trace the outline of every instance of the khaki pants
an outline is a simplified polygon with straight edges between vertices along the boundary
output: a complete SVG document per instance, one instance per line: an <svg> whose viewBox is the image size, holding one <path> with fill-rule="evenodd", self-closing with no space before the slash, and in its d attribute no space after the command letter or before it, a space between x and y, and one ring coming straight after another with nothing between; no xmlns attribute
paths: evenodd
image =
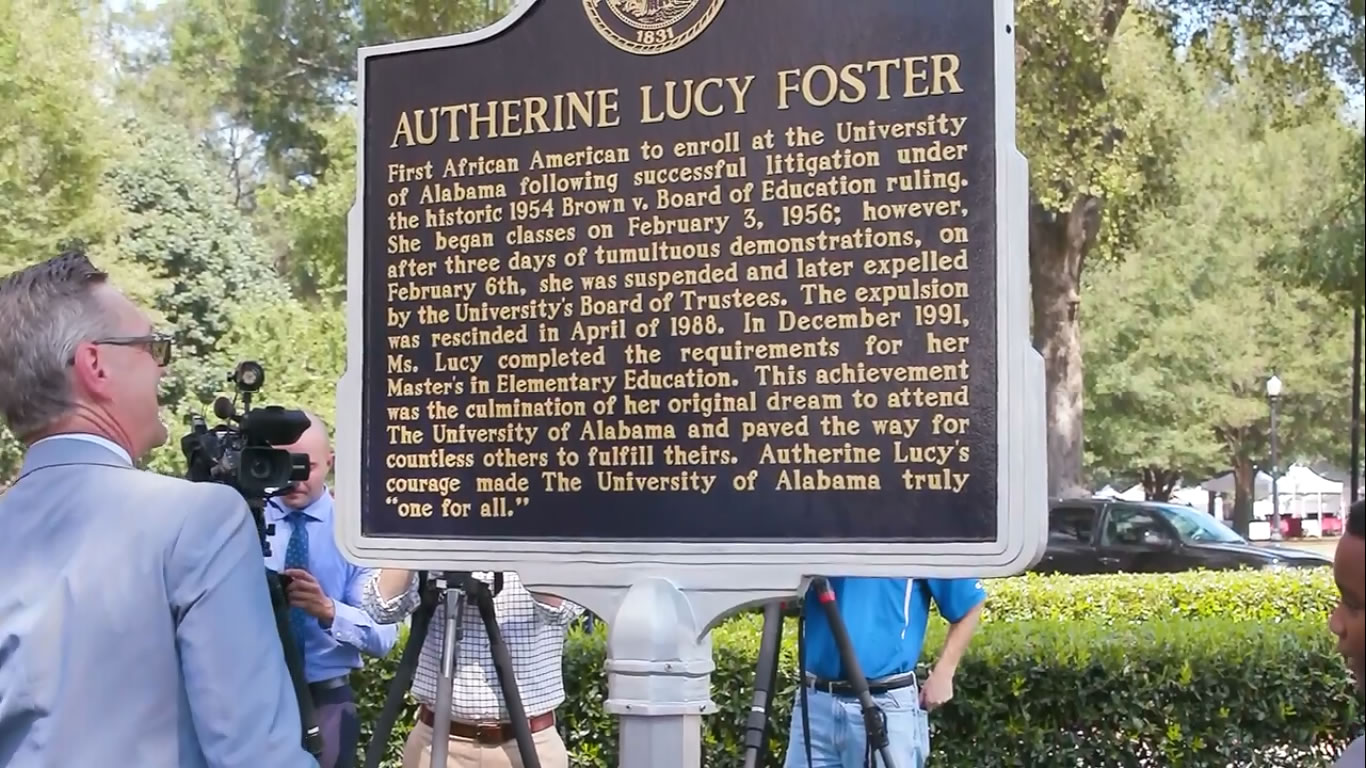
<svg viewBox="0 0 1366 768"><path fill-rule="evenodd" d="M452 736L449 740L446 768L524 768L515 740L499 745L488 745ZM418 721L407 738L403 753L403 768L430 768L432 757L431 743L433 734L432 727ZM552 726L532 734L541 768L569 768L567 750L556 728Z"/></svg>

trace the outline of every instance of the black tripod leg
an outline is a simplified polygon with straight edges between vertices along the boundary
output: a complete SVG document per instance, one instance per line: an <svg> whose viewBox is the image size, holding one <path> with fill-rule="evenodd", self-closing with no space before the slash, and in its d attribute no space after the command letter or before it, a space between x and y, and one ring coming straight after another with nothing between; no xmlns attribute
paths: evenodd
<svg viewBox="0 0 1366 768"><path fill-rule="evenodd" d="M413 614L408 640L392 681L389 686L384 706L379 716L366 751L364 768L378 768L386 756L389 738L403 704L404 697L410 686L436 605L435 600L425 600Z"/></svg>
<svg viewBox="0 0 1366 768"><path fill-rule="evenodd" d="M771 721L772 705L778 687L783 616L779 611L776 622L780 626L775 635L774 661L770 668L770 677L768 683L768 691L765 703L765 728L761 738L756 763L756 768L765 764L768 760L769 750L768 727Z"/></svg>
<svg viewBox="0 0 1366 768"><path fill-rule="evenodd" d="M445 610L445 629L441 657L441 667L436 698L436 710L432 738L431 765L435 768L446 766L449 746L450 714L452 706L454 681L460 648L463 637L463 615L468 593L460 590L469 588L461 581L462 577L453 578L448 574L443 581L443 603Z"/></svg>
<svg viewBox="0 0 1366 768"><path fill-rule="evenodd" d="M304 674L301 654L289 624L289 609L278 573L265 569L278 632L282 645L286 663L294 688L300 714L304 748L315 756L321 756L323 747L321 733L318 725L312 697Z"/></svg>
<svg viewBox="0 0 1366 768"><path fill-rule="evenodd" d="M523 768L541 768L528 721L513 671L510 654L504 641L498 623L492 595L485 584L480 583L474 586L474 596L490 642L491 653L522 760Z"/></svg>
<svg viewBox="0 0 1366 768"><path fill-rule="evenodd" d="M853 686L861 707L867 733L867 745L880 754L885 768L896 768L890 749L884 714L876 705L871 696L866 679L856 656L846 627L839 612L834 592L826 578L816 576L812 581L817 597L825 613L837 648L839 652L847 681Z"/></svg>
<svg viewBox="0 0 1366 768"><path fill-rule="evenodd" d="M767 736L769 712L777 679L778 657L783 619L780 602L773 602L765 606L763 626L756 670L754 695L745 725L744 746L744 768L756 768L762 765L767 755Z"/></svg>

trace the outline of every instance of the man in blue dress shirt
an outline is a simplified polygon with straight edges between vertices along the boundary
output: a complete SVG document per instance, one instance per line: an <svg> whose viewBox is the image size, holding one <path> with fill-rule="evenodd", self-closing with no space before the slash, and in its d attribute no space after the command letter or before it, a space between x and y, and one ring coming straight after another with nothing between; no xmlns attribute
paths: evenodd
<svg viewBox="0 0 1366 768"><path fill-rule="evenodd" d="M876 705L884 712L890 750L899 768L924 768L930 751L928 713L952 699L954 674L977 624L986 594L980 581L972 579L829 578L837 606ZM850 685L824 611L814 591L808 591L804 609L805 695L809 706L810 744L810 768L861 768L881 762L870 760L862 709ZM931 599L950 626L942 651L922 688L914 675L925 637ZM799 688L797 704L793 711L785 768L806 768L808 764Z"/></svg>
<svg viewBox="0 0 1366 768"><path fill-rule="evenodd" d="M310 414L310 427L295 444L277 447L309 455L310 477L295 484L289 493L271 500L265 509L266 521L274 525L267 566L288 578L287 595L290 605L290 621L295 637L302 639L301 653L323 741L321 768L350 768L356 761L360 728L348 674L363 665L362 653L382 658L393 648L397 638L397 624L379 625L361 607L363 586L371 571L349 563L336 546L333 525L333 499L325 481L335 462L326 426L316 415Z"/></svg>
<svg viewBox="0 0 1366 768"><path fill-rule="evenodd" d="M0 766L7 768L141 767L152 768L313 768L317 762L303 748L299 713L270 603L257 528L243 499L223 484L197 483L141 470L134 464L169 438L158 412L158 384L171 357L171 338L154 332L149 317L115 288L82 253L72 251L0 279L0 417L28 450L18 477L0 499Z"/></svg>

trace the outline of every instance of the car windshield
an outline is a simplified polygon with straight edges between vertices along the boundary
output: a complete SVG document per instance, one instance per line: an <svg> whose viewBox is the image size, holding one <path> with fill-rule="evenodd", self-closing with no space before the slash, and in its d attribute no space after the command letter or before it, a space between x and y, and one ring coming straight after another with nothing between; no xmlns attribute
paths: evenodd
<svg viewBox="0 0 1366 768"><path fill-rule="evenodd" d="M1198 542L1243 543L1244 539L1229 527L1209 515L1188 507L1163 505L1158 507L1158 511L1176 530L1184 541Z"/></svg>

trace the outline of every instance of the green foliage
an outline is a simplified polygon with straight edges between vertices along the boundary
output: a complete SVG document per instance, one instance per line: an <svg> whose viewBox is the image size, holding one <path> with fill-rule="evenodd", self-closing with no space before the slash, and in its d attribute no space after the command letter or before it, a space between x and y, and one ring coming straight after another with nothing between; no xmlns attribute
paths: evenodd
<svg viewBox="0 0 1366 768"><path fill-rule="evenodd" d="M1366 0L1165 0L1166 4L1186 8L1194 38L1217 24L1237 24L1253 32L1271 47L1288 52L1289 63L1329 71L1350 86L1361 87L1363 72L1363 58L1366 54Z"/></svg>
<svg viewBox="0 0 1366 768"><path fill-rule="evenodd" d="M403 39L467 32L498 20L511 7L507 0L497 0L490 9L489 0L454 0L407 2L368 0L319 0L310 3L285 0L183 0L182 7L169 9L174 45L168 53L170 65L185 87L212 95L213 109L263 139L266 159L276 178L287 182L320 176L337 166L328 126L355 102L356 50L361 46Z"/></svg>
<svg viewBox="0 0 1366 768"><path fill-rule="evenodd" d="M77 0L0 0L0 124L0 239L0 274L54 252L61 242L96 241L109 210L100 203L98 179L111 148L106 121L92 88L97 79L96 65L80 42L90 40L91 19L88 5Z"/></svg>
<svg viewBox="0 0 1366 768"><path fill-rule="evenodd" d="M339 105L350 96L356 72L356 48L363 43L355 0L317 0L313 2L293 2L289 0L242 0L250 10L237 34L240 49L251 54L239 56L233 77L235 106L253 131L264 137L271 164L285 179L324 170L326 161L317 127L330 121Z"/></svg>
<svg viewBox="0 0 1366 768"><path fill-rule="evenodd" d="M266 383L262 395L266 402L311 409L335 426L336 387L346 364L346 337L344 312L340 307L332 305L315 306L291 300L246 304L235 315L231 331L221 339L219 350L225 366L246 359L257 360L268 366Z"/></svg>
<svg viewBox="0 0 1366 768"><path fill-rule="evenodd" d="M1081 622L1028 622L984 625L955 678L955 701L931 719L935 765L1122 766L1146 764L1169 766L1326 766L1355 726L1361 710L1332 638L1321 620L1270 624L1217 618L1112 626Z"/></svg>
<svg viewBox="0 0 1366 768"><path fill-rule="evenodd" d="M118 149L106 110L96 97L100 80L96 63L82 43L91 41L94 22L89 4L73 0L0 0L0 115L0 276L57 254L65 245L85 245L93 260L135 299L145 300L164 286L110 246L108 234L120 221L117 206L100 181ZM22 459L22 446L0 425L0 488L15 474Z"/></svg>
<svg viewBox="0 0 1366 768"><path fill-rule="evenodd" d="M1359 711L1348 676L1321 619L1267 625L1214 618L1112 626L1086 621L985 622L955 676L955 699L932 717L932 765L968 768L996 765L1119 767L1133 764L1131 755L1147 755L1163 766L1283 765L1325 766L1325 757L1341 749ZM743 725L752 691L759 625L751 615L713 633L717 668L712 677L713 698L721 709L706 719L704 766L737 767L741 764ZM571 691L563 717L575 765L609 768L616 765L616 721L579 701L595 701L605 693L602 664L604 634L578 635L568 648L565 680ZM784 635L783 657L771 720L769 768L780 766L796 693L795 629ZM932 627L919 673L923 681L943 640L943 625ZM1295 755L1286 762L1268 763L1267 756L1285 751Z"/></svg>
<svg viewBox="0 0 1366 768"><path fill-rule="evenodd" d="M217 346L202 358L191 361L192 367L209 381L212 393L233 396L225 376L242 360L256 360L266 367L266 381L254 405L274 405L312 410L335 427L336 385L345 366L345 322L342 310L334 305L311 306L286 297L246 301L232 310L227 331L218 339ZM184 474L184 459L177 440L188 430L190 413L200 413L212 420L211 410L194 398L185 398L168 408L164 416L172 438L147 458L148 468L170 474Z"/></svg>
<svg viewBox="0 0 1366 768"><path fill-rule="evenodd" d="M389 0L360 0L359 4L366 21L366 38L368 43L375 44L468 32L490 25L505 16L515 4L510 0L409 0L405 2L393 2Z"/></svg>
<svg viewBox="0 0 1366 768"><path fill-rule="evenodd" d="M1326 103L1316 109L1304 108L1288 123L1279 107L1285 96L1285 80L1267 78L1250 67L1230 71L1208 65L1209 56L1201 66L1187 66L1182 75L1192 90L1182 123L1183 145L1173 164L1171 201L1140 216L1123 263L1093 272L1088 281L1086 400L1088 411L1088 464L1111 474L1132 477L1144 469L1172 470L1196 477L1222 467L1263 465L1268 451L1269 414L1263 382L1275 371L1286 383L1281 434L1286 458L1337 458L1340 447L1338 424L1345 420L1347 406L1339 372L1349 369L1349 324L1342 310L1313 291L1297 288L1261 266L1266 256L1299 245L1304 211L1331 204L1340 185L1339 174L1351 149L1351 135Z"/></svg>
<svg viewBox="0 0 1366 768"><path fill-rule="evenodd" d="M280 281L262 244L233 202L231 194L202 151L185 141L179 130L153 121L132 119L124 123L131 147L107 171L105 183L123 214L113 240L121 253L141 267L142 272L165 286L154 295L151 307L176 338L176 356L163 383L163 402L170 409L170 421L184 423L185 410L220 393L226 376L215 356L220 339L234 327L234 313L248 302L280 302L288 297L288 288ZM151 460L154 467L180 473L178 446L168 445Z"/></svg>
<svg viewBox="0 0 1366 768"><path fill-rule="evenodd" d="M1174 135L1172 120L1182 104L1172 92L1172 50L1165 17L1143 9L1130 9L1124 0L1022 0L1016 8L1019 52L1017 142L1029 162L1031 196L1042 212L1067 213L1081 197L1105 201L1105 214L1099 234L1107 250L1124 241L1126 222L1161 190Z"/></svg>
<svg viewBox="0 0 1366 768"><path fill-rule="evenodd" d="M1304 220L1301 236L1286 242L1265 257L1264 266L1276 274L1325 294L1344 306L1361 306L1366 300L1366 256L1366 138L1359 132L1344 172L1328 174L1327 182L1333 187Z"/></svg>
<svg viewBox="0 0 1366 768"><path fill-rule="evenodd" d="M339 301L344 297L348 251L348 214L355 200L355 174L356 132L354 114L349 112L335 118L320 129L322 148L329 158L328 169L319 176L295 180L261 191L260 202L264 213L274 219L280 242L278 248L282 254L282 270L303 295L317 296Z"/></svg>
<svg viewBox="0 0 1366 768"><path fill-rule="evenodd" d="M384 706L390 684L396 674L398 662L410 637L408 625L400 625L397 641L391 654L383 659L367 658L365 667L352 675L352 685L356 700L357 714L360 726L358 759L356 765L363 765L362 760ZM401 752L408 732L416 719L418 705L410 695L405 695L403 703L388 740L388 759L382 763L382 768L401 768Z"/></svg>
<svg viewBox="0 0 1366 768"><path fill-rule="evenodd" d="M1125 574L1076 576L1031 574L989 582L983 623L1047 621L1116 624L1162 620L1221 618L1240 621L1276 622L1290 619L1324 623L1339 600L1331 567L1305 569L1202 571L1167 574Z"/></svg>
<svg viewBox="0 0 1366 768"><path fill-rule="evenodd" d="M133 147L107 174L111 191L127 214L117 240L120 250L143 266L148 273L172 283L157 299L156 307L174 328L179 349L188 356L201 357L214 349L220 337L229 330L232 311L249 297L255 300L281 298L289 294L278 279L268 255L245 218L234 205L229 192L201 152L184 141L184 136L168 126L133 120L125 125Z"/></svg>
<svg viewBox="0 0 1366 768"><path fill-rule="evenodd" d="M1031 575L991 581L984 619L955 678L955 699L932 717L934 765L973 767L992 765L1119 767L1133 765L1132 754L1144 755L1163 766L1326 766L1352 732L1361 710L1325 622L1338 597L1330 568L1305 570L1084 577ZM568 699L560 711L560 727L576 767L611 768L617 765L617 720L606 713L605 630L600 624L594 632L572 631L565 648L564 673ZM748 612L722 624L713 633L712 696L720 711L704 718L704 765L718 768L741 765L744 720L750 706L762 617ZM785 624L769 737L769 768L780 767L797 690L795 620ZM374 721L403 643L385 660L372 662L355 678L363 722ZM923 680L944 640L945 622L931 622L920 672ZM394 768L415 707L410 698L390 740L390 768Z"/></svg>

